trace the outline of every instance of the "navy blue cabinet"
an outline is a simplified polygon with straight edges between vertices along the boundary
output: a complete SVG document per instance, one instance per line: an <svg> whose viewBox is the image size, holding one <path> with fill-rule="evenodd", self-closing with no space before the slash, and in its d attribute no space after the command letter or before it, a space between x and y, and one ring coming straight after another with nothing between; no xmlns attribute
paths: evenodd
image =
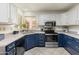
<svg viewBox="0 0 79 59"><path fill-rule="evenodd" d="M24 37L21 38L15 41L15 46L18 47L23 47L24 45L24 39L25 41Z"/></svg>
<svg viewBox="0 0 79 59"><path fill-rule="evenodd" d="M69 37L64 34L63 44L64 46L62 47L66 48L67 46L67 42L69 39L67 38Z"/></svg>
<svg viewBox="0 0 79 59"><path fill-rule="evenodd" d="M44 47L45 45L45 34L36 34L36 46L39 47Z"/></svg>
<svg viewBox="0 0 79 59"><path fill-rule="evenodd" d="M32 45L33 43L33 36L32 35L28 35L26 36L25 37L25 49L30 49L34 46Z"/></svg>
<svg viewBox="0 0 79 59"><path fill-rule="evenodd" d="M68 36L67 46L68 46L67 49L71 54L73 54L73 55L79 55L79 40L77 38L73 38L73 37ZM68 45L69 45L69 46ZM71 50L71 51L70 51ZM73 51L72 51L73 50Z"/></svg>
<svg viewBox="0 0 79 59"><path fill-rule="evenodd" d="M5 52L6 50L5 54L8 55L15 55L16 51L15 46L15 42L13 42L11 43L5 47Z"/></svg>
<svg viewBox="0 0 79 59"><path fill-rule="evenodd" d="M73 55L79 55L79 39L73 37L63 34L59 34L58 37L59 47L64 47L67 51Z"/></svg>
<svg viewBox="0 0 79 59"><path fill-rule="evenodd" d="M58 37L58 43L59 47L63 47L64 45L63 44L64 34L59 34Z"/></svg>
<svg viewBox="0 0 79 59"><path fill-rule="evenodd" d="M6 55L14 55L18 53L15 51L17 51L17 47L23 47L27 50L28 50L34 47L44 47L45 45L45 34L37 33L35 34L25 35L25 36L19 39L14 42L11 43L5 47Z"/></svg>
<svg viewBox="0 0 79 59"><path fill-rule="evenodd" d="M36 35L34 34L29 34L31 35L26 35L25 38L25 44L24 45L25 49L30 49L36 46Z"/></svg>
<svg viewBox="0 0 79 59"><path fill-rule="evenodd" d="M44 34L36 33L38 34L34 34L26 35L25 38L25 47L24 45L25 49L30 49L34 47L44 47L45 45L45 35Z"/></svg>

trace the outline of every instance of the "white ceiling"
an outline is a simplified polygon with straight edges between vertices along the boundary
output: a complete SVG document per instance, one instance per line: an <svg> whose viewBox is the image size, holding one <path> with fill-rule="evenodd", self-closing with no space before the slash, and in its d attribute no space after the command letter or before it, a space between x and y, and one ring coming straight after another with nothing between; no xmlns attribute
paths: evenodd
<svg viewBox="0 0 79 59"><path fill-rule="evenodd" d="M24 11L61 11L70 9L72 6L77 5L74 3L15 3L17 4L13 4L20 8Z"/></svg>

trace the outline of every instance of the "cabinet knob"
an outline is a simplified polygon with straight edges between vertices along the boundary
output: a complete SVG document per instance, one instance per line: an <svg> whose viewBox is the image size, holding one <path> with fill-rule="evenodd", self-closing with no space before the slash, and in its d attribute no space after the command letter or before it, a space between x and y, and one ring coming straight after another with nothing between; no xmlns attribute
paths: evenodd
<svg viewBox="0 0 79 59"><path fill-rule="evenodd" d="M76 42L79 42L77 39Z"/></svg>
<svg viewBox="0 0 79 59"><path fill-rule="evenodd" d="M78 50L79 48L78 46L77 46L76 47Z"/></svg>

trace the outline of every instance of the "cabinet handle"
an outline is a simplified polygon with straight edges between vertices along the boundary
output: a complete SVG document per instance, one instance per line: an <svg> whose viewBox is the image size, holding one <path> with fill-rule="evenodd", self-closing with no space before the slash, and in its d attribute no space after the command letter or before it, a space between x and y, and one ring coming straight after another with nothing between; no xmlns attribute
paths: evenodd
<svg viewBox="0 0 79 59"><path fill-rule="evenodd" d="M79 41L76 40L76 42L79 42Z"/></svg>
<svg viewBox="0 0 79 59"><path fill-rule="evenodd" d="M70 44L71 44L71 42L67 42Z"/></svg>
<svg viewBox="0 0 79 59"><path fill-rule="evenodd" d="M78 46L77 46L76 47L78 50L79 48Z"/></svg>
<svg viewBox="0 0 79 59"><path fill-rule="evenodd" d="M11 44L13 45L8 46L9 49L15 46L15 44Z"/></svg>

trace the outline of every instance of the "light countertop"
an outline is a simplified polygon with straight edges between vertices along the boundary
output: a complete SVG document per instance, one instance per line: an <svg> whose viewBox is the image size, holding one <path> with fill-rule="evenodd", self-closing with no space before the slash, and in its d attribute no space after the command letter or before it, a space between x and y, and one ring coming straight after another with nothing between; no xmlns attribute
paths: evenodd
<svg viewBox="0 0 79 59"><path fill-rule="evenodd" d="M45 33L43 32L35 32L33 33L29 33L23 34L21 33L13 35L14 34L5 34L5 39L1 40L0 43L0 47L6 46L7 45L17 40L26 35L28 35L38 33ZM58 32L59 34L63 34L68 35L75 38L79 39L79 35L78 34L74 34L65 32Z"/></svg>
<svg viewBox="0 0 79 59"><path fill-rule="evenodd" d="M79 39L79 34L72 33L68 32L57 32L60 34L64 34L75 38Z"/></svg>
<svg viewBox="0 0 79 59"><path fill-rule="evenodd" d="M5 34L5 39L1 40L0 43L0 53L3 51L5 51L5 46L17 40L26 35L28 35L38 33L45 33L43 32L32 32L34 33L29 33L23 34L21 33L13 35L14 34ZM79 39L79 34L75 34L66 32L58 32L56 33L68 35L75 38Z"/></svg>
<svg viewBox="0 0 79 59"><path fill-rule="evenodd" d="M31 33L21 34L23 33L16 34L12 35L14 34L5 34L5 39L1 40L0 43L0 48L2 45L2 47L7 45L10 44L10 43L15 41L26 35L28 35L38 33L45 33L43 32L33 32L35 33Z"/></svg>

